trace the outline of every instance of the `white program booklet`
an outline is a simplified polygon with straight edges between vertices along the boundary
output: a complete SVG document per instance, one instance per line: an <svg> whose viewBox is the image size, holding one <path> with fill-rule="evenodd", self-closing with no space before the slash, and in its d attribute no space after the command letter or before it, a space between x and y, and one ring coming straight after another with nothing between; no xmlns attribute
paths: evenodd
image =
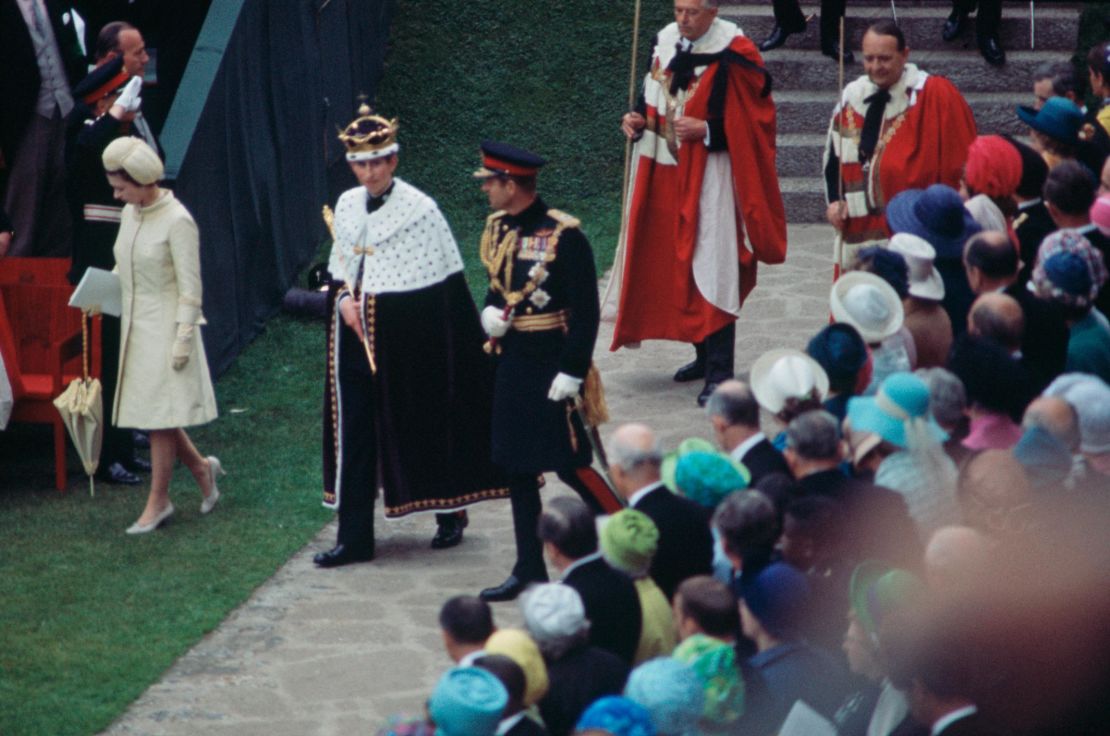
<svg viewBox="0 0 1110 736"><path fill-rule="evenodd" d="M802 701L798 700L793 705L777 736L837 736L837 729L833 724Z"/></svg>
<svg viewBox="0 0 1110 736"><path fill-rule="evenodd" d="M68 302L69 306L87 311L93 309L97 310L102 313L119 317L122 311L120 279L118 275L109 271L93 267L89 267Z"/></svg>

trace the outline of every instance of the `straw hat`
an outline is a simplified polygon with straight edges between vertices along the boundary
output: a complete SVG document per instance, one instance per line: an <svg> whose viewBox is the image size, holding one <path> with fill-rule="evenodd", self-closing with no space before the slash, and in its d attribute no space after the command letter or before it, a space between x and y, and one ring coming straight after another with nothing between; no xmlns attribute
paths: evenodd
<svg viewBox="0 0 1110 736"><path fill-rule="evenodd" d="M859 271L851 271L844 274L834 283L830 295L830 306L834 319L839 322L845 322L855 327L868 344L878 343L896 333L903 325L904 315L902 303L892 286L876 275Z"/></svg>
<svg viewBox="0 0 1110 736"><path fill-rule="evenodd" d="M809 398L816 388L819 400L824 401L829 391L829 379L822 367L810 356L799 350L784 348L769 351L760 356L752 366L750 377L750 387L757 401L761 406L775 414L781 412L787 400Z"/></svg>

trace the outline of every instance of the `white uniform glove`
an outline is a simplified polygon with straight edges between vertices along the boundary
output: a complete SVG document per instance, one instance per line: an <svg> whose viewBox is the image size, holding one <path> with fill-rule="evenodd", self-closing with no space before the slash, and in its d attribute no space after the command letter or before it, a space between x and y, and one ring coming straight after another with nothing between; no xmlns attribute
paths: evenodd
<svg viewBox="0 0 1110 736"><path fill-rule="evenodd" d="M172 350L172 355L173 361L172 366L175 371L180 371L185 367L191 354L193 345L194 325L189 323L178 323L177 333Z"/></svg>
<svg viewBox="0 0 1110 736"><path fill-rule="evenodd" d="M115 104L121 106L125 112L136 112L140 110L141 106L141 98L142 78L135 76L126 84L118 98L116 99Z"/></svg>
<svg viewBox="0 0 1110 736"><path fill-rule="evenodd" d="M486 306L481 314L481 323L483 328L488 335L493 338L499 338L504 336L508 331L511 321L511 314L508 320L504 318L502 309L494 306Z"/></svg>
<svg viewBox="0 0 1110 736"><path fill-rule="evenodd" d="M561 372L556 375L549 390L548 397L551 400L556 402L573 398L577 396L583 380Z"/></svg>

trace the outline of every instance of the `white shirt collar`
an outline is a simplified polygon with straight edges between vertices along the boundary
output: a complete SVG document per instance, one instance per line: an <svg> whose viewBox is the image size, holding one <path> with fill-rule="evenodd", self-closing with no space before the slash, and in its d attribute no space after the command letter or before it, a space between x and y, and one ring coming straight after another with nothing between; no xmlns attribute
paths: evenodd
<svg viewBox="0 0 1110 736"><path fill-rule="evenodd" d="M931 736L936 736L954 722L977 713L977 707L973 704L950 712L933 723L931 730Z"/></svg>
<svg viewBox="0 0 1110 736"><path fill-rule="evenodd" d="M628 500L628 508L635 508L636 504L647 494L664 485L661 481L656 481L637 490Z"/></svg>
<svg viewBox="0 0 1110 736"><path fill-rule="evenodd" d="M459 667L473 666L475 660L486 655L488 653L483 649L479 649L468 653L461 657L457 665Z"/></svg>
<svg viewBox="0 0 1110 736"><path fill-rule="evenodd" d="M562 572L561 579L564 580L570 575L572 571L595 560L600 559L602 554L600 550L591 554L576 560L572 563Z"/></svg>
<svg viewBox="0 0 1110 736"><path fill-rule="evenodd" d="M501 720L496 730L496 736L503 736L520 722L527 714L523 710L511 716Z"/></svg>
<svg viewBox="0 0 1110 736"><path fill-rule="evenodd" d="M729 454L732 459L742 462L743 457L757 444L766 439L762 432L756 432L732 450Z"/></svg>

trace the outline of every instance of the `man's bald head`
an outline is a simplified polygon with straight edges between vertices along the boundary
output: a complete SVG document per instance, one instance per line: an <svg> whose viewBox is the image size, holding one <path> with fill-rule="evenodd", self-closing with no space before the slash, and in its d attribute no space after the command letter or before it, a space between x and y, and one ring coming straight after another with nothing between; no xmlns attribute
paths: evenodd
<svg viewBox="0 0 1110 736"><path fill-rule="evenodd" d="M993 340L1012 353L1020 349L1024 335L1024 315L1020 305L1014 298L1002 293L991 292L982 294L974 301L968 316L968 331L972 335Z"/></svg>
<svg viewBox="0 0 1110 736"><path fill-rule="evenodd" d="M612 434L609 445L609 460L614 482L620 492L627 497L643 486L659 481L662 452L659 442L654 433L648 426L640 423L629 423L619 426Z"/></svg>
<svg viewBox="0 0 1110 736"><path fill-rule="evenodd" d="M976 293L983 293L1010 284L1015 278L1020 266L1020 261L1017 250L1005 233L991 230L979 233L969 239L965 245L963 259L970 284Z"/></svg>
<svg viewBox="0 0 1110 736"><path fill-rule="evenodd" d="M949 594L974 591L981 582L988 560L990 545L988 538L973 528L961 526L949 526L938 529L929 540L924 555L925 572L930 587L939 593Z"/></svg>
<svg viewBox="0 0 1110 736"><path fill-rule="evenodd" d="M709 417L720 417L726 426L740 425L757 430L759 429L759 406L748 384L738 380L730 379L719 384L708 400L706 406L706 412Z"/></svg>
<svg viewBox="0 0 1110 736"><path fill-rule="evenodd" d="M1024 414L1022 424L1024 429L1039 428L1051 435L1073 454L1078 452L1080 440L1078 417L1074 408L1065 400L1059 397L1040 397L1031 402Z"/></svg>

